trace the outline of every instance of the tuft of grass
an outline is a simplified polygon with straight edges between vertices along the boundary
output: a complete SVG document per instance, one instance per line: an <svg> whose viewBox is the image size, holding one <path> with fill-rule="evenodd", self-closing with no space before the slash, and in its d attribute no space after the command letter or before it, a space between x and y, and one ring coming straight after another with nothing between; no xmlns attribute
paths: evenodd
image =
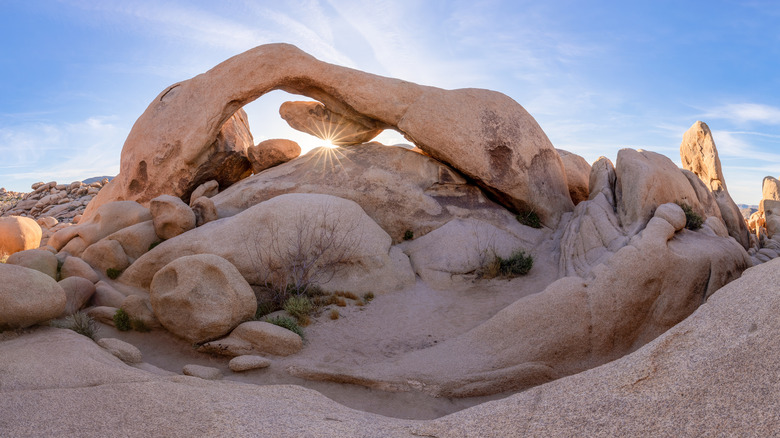
<svg viewBox="0 0 780 438"><path fill-rule="evenodd" d="M410 240L414 239L414 232L411 230L406 230L403 236L403 240L407 241Z"/></svg>
<svg viewBox="0 0 780 438"><path fill-rule="evenodd" d="M136 318L132 318L131 321L131 325L134 330L140 332L144 333L152 331L150 330L152 329L148 326L146 324L143 320Z"/></svg>
<svg viewBox="0 0 780 438"><path fill-rule="evenodd" d="M347 304L345 299L342 297L338 297L334 296L333 304L334 304L340 307L346 307Z"/></svg>
<svg viewBox="0 0 780 438"><path fill-rule="evenodd" d="M339 311L335 309L332 309L330 312L329 316L331 320L335 320L339 319L340 315Z"/></svg>
<svg viewBox="0 0 780 438"><path fill-rule="evenodd" d="M279 306L275 305L272 301L259 301L257 307L254 320L260 320L264 316L278 310L280 310Z"/></svg>
<svg viewBox="0 0 780 438"><path fill-rule="evenodd" d="M112 280L116 279L121 275L122 271L123 270L112 268L108 268L106 271L106 275Z"/></svg>
<svg viewBox="0 0 780 438"><path fill-rule="evenodd" d="M291 331L297 334L302 338L306 338L305 337L303 330L293 318L282 316L277 316L267 320L267 322L282 327Z"/></svg>
<svg viewBox="0 0 780 438"><path fill-rule="evenodd" d="M364 294L363 295L362 297L366 304L372 301L375 297L374 293L372 292L368 292Z"/></svg>
<svg viewBox="0 0 780 438"><path fill-rule="evenodd" d="M539 217L535 212L531 211L525 211L527 212L522 212L516 215L516 219L522 224L533 228L537 228L537 229L542 227L541 221Z"/></svg>
<svg viewBox="0 0 780 438"><path fill-rule="evenodd" d="M95 320L86 313L80 311L68 316L62 321L53 322L52 325L59 328L70 329L77 333L90 338L90 339L95 340L96 335L99 330L99 326Z"/></svg>
<svg viewBox="0 0 780 438"><path fill-rule="evenodd" d="M480 278L513 277L525 275L529 272L533 265L534 260L530 254L526 254L524 250L517 250L510 257L505 259L496 255L482 266L478 273Z"/></svg>
<svg viewBox="0 0 780 438"><path fill-rule="evenodd" d="M704 222L704 220L702 216L693 210L693 209L690 205L683 203L677 203L683 210L685 214L686 218L686 223L685 227L690 230L697 230L701 228Z"/></svg>
<svg viewBox="0 0 780 438"><path fill-rule="evenodd" d="M283 309L292 316L296 318L298 322L304 324L304 321L308 319L308 315L313 309L313 305L308 297L300 295L293 295L286 300L283 306Z"/></svg>
<svg viewBox="0 0 780 438"><path fill-rule="evenodd" d="M130 317L124 310L120 308L114 313L113 320L115 328L120 331L128 331L133 328L132 323Z"/></svg>

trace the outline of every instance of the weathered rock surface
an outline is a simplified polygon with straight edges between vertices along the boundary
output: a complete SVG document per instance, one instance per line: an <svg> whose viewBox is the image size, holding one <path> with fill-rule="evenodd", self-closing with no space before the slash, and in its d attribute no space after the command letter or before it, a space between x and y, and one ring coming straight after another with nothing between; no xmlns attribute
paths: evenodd
<svg viewBox="0 0 780 438"><path fill-rule="evenodd" d="M66 257L61 267L60 278L65 279L71 277L79 277L87 279L93 283L97 283L100 279L91 266L78 257Z"/></svg>
<svg viewBox="0 0 780 438"><path fill-rule="evenodd" d="M282 104L279 111L282 118L293 128L299 131L305 132L336 145L354 145L368 142L381 133L384 125L375 121L365 121L340 114L328 109L322 103L309 101L289 101Z"/></svg>
<svg viewBox="0 0 780 438"><path fill-rule="evenodd" d="M264 357L255 355L243 355L235 357L229 361L228 365L232 372L241 372L256 369L268 368L271 364L270 360Z"/></svg>
<svg viewBox="0 0 780 438"><path fill-rule="evenodd" d="M204 196L201 196L193 201L191 204L192 211L195 216L195 226L202 226L203 224L217 220L219 217L215 204L211 199Z"/></svg>
<svg viewBox="0 0 780 438"><path fill-rule="evenodd" d="M168 195L161 195L151 200L149 206L155 231L161 239L170 239L196 227L196 217L192 209L179 198Z"/></svg>
<svg viewBox="0 0 780 438"><path fill-rule="evenodd" d="M329 369L327 365L295 368L292 373L301 377L356 382L371 387L388 390L422 390L436 395L461 397L489 394L531 387L612 361L641 347L687 317L713 293L739 276L751 264L747 254L736 241L703 232L679 231L663 217L671 215L675 224L679 223L679 213L671 211L678 206L671 205L652 218L644 230L605 262L595 268L589 278L565 277L553 283L542 292L521 298L473 330L432 347L412 352L393 360L392 367L369 364L358 370ZM433 359L457 352L458 361L444 363Z"/></svg>
<svg viewBox="0 0 780 438"><path fill-rule="evenodd" d="M0 254L4 255L8 255L27 250L38 248L41 242L42 230L35 220L26 217L16 216L0 218Z"/></svg>
<svg viewBox="0 0 780 438"><path fill-rule="evenodd" d="M253 173L257 174L265 170L282 164L300 156L301 152L300 146L295 141L284 139L270 139L261 142L247 149L247 156L251 163Z"/></svg>
<svg viewBox="0 0 780 438"><path fill-rule="evenodd" d="M229 59L205 73L167 88L150 105L131 130L123 148L120 173L98 196L83 214L89 219L99 205L121 199L145 202L164 193L189 199L190 192L205 180L217 179L213 173L198 170L209 161L215 161L210 153L221 128L240 107L276 88L318 99L331 111L363 121L372 122L396 129L433 157L454 167L491 192L496 199L514 210L535 210L546 225L556 224L562 213L573 209L566 182L562 162L539 125L519 104L501 93L477 89L445 90L377 76L324 63L287 44L271 44L261 46Z"/></svg>
<svg viewBox="0 0 780 438"><path fill-rule="evenodd" d="M475 186L469 183L457 172L435 160L414 150L374 143L335 149L318 148L299 158L243 180L212 198L221 217L231 216L261 202L286 193L316 193L329 194L354 201L397 242L402 241L407 230L419 237L445 224L454 218L473 218L493 223L515 220L506 210L490 200Z"/></svg>
<svg viewBox="0 0 780 438"><path fill-rule="evenodd" d="M66 294L53 278L41 272L21 266L6 264L0 264L0 330L7 329L24 328L56 318L64 312L66 304Z"/></svg>
<svg viewBox="0 0 780 438"><path fill-rule="evenodd" d="M205 197L209 198L215 196L219 191L219 183L215 180L211 180L202 184L195 189L192 193L190 199L190 207L194 201L200 197Z"/></svg>
<svg viewBox="0 0 780 438"><path fill-rule="evenodd" d="M222 378L222 374L220 370L216 368L193 364L189 364L184 366L182 371L184 375L191 376L206 380L218 380Z"/></svg>
<svg viewBox="0 0 780 438"><path fill-rule="evenodd" d="M59 184L55 181L47 183L40 182L32 185L32 192L25 193L9 192L4 195L0 192L0 216L23 216L36 219L43 230L42 241L46 241L52 233L68 225L72 222L78 222L74 219L82 213L91 199L99 192L103 185L108 183L108 178L87 184L77 180L69 185Z"/></svg>
<svg viewBox="0 0 780 438"><path fill-rule="evenodd" d="M199 351L230 356L238 356L264 354L268 354L280 356L287 356L299 352L303 345L302 338L294 332L273 324L262 321L249 321L239 325L225 338L206 343L200 347Z"/></svg>
<svg viewBox="0 0 780 438"><path fill-rule="evenodd" d="M257 304L254 292L235 267L229 261L212 254L198 254L177 258L155 274L150 289L151 306L160 323L169 331L193 343L200 343L217 338L226 334L240 323L254 316Z"/></svg>
<svg viewBox="0 0 780 438"><path fill-rule="evenodd" d="M96 342L99 346L105 349L110 353L125 363L130 364L142 363L142 354L138 348L133 345L119 339L113 338L101 338Z"/></svg>
<svg viewBox="0 0 780 438"><path fill-rule="evenodd" d="M562 160L564 168L570 196L575 207L580 201L587 200L590 193L589 186L589 180L591 172L591 166L583 157L561 149L556 149Z"/></svg>
<svg viewBox="0 0 780 438"><path fill-rule="evenodd" d="M739 209L730 196L727 189L718 154L710 129L705 123L698 121L684 134L680 149L680 154L683 167L697 175L713 194L717 203L723 220L731 236L735 238L746 250L750 247L749 233L744 219Z"/></svg>
<svg viewBox="0 0 780 438"><path fill-rule="evenodd" d="M95 286L91 281L81 277L69 277L57 282L66 294L66 304L64 312L64 315L70 315L82 309L89 301L95 291Z"/></svg>
<svg viewBox="0 0 780 438"><path fill-rule="evenodd" d="M327 262L333 269L314 269L310 273L320 275L319 280L323 287L360 293L379 290L396 290L413 283L414 279L408 259L402 254L391 253L391 238L354 202L327 195L301 194L288 194L273 198L231 217L208 223L185 234L162 243L140 258L126 270L120 280L129 285L148 289L153 276L164 266L184 254L215 254L226 259L233 264L250 284L261 285L290 273L287 269L295 261L302 257L312 263L316 259L319 266ZM320 246L326 251L315 251Z"/></svg>
<svg viewBox="0 0 780 438"><path fill-rule="evenodd" d="M104 273L109 269L123 270L130 265L130 261L125 253L123 248L119 241L105 238L87 247L81 255L81 259L88 263L91 267L95 269L99 272Z"/></svg>
<svg viewBox="0 0 780 438"><path fill-rule="evenodd" d="M6 263L22 266L41 272L56 280L58 275L58 261L56 256L49 251L37 249L31 249L14 253L6 261Z"/></svg>

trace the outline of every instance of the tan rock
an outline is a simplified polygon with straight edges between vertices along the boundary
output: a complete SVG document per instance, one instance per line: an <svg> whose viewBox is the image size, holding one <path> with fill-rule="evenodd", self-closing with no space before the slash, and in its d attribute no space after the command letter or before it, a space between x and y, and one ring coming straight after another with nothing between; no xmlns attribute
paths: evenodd
<svg viewBox="0 0 780 438"><path fill-rule="evenodd" d="M589 176L589 200L595 199L599 193L603 193L606 199L609 203L614 208L616 204L615 195L614 191L616 182L616 172L613 163L607 158L602 156L595 162L591 168L591 172Z"/></svg>
<svg viewBox="0 0 780 438"><path fill-rule="evenodd" d="M129 266L130 262L121 244L117 240L103 239L89 246L82 254L81 259L88 263L93 268L99 272L106 273L108 269L113 269L121 271Z"/></svg>
<svg viewBox="0 0 780 438"><path fill-rule="evenodd" d="M778 233L780 233L780 201L765 199L763 202L765 222L766 232L767 237L771 239Z"/></svg>
<svg viewBox="0 0 780 438"><path fill-rule="evenodd" d="M270 139L261 142L247 149L247 155L252 167L253 174L257 174L265 170L282 164L300 156L301 152L300 146L295 141L284 139Z"/></svg>
<svg viewBox="0 0 780 438"><path fill-rule="evenodd" d="M195 215L197 227L201 226L206 223L219 219L217 210L213 200L204 196L202 196L194 200L191 205L192 210Z"/></svg>
<svg viewBox="0 0 780 438"><path fill-rule="evenodd" d="M66 295L62 288L49 276L36 270L16 265L0 263L0 330L9 329L24 328L56 318L64 312L66 303Z"/></svg>
<svg viewBox="0 0 780 438"><path fill-rule="evenodd" d="M190 200L190 206L192 206L192 202L200 197L204 196L210 198L216 195L219 191L219 183L215 180L209 180L196 188L192 193Z"/></svg>
<svg viewBox="0 0 780 438"><path fill-rule="evenodd" d="M61 279L65 279L71 277L82 277L94 283L98 283L99 278L91 266L79 258L75 257L66 257L62 265L60 275Z"/></svg>
<svg viewBox="0 0 780 438"><path fill-rule="evenodd" d="M95 292L92 297L92 305L99 306L119 308L125 300L126 296L115 288L110 284L104 281L100 281L95 284Z"/></svg>
<svg viewBox="0 0 780 438"><path fill-rule="evenodd" d="M413 279L409 262L402 254L400 260L390 251L391 239L356 203L327 195L303 194L288 194L275 197L234 216L206 224L187 233L162 243L140 258L124 272L121 281L129 285L148 289L153 276L167 264L184 254L215 254L230 261L250 284L261 285L267 282L285 282L284 277L292 274L288 267L304 261L313 268L307 270L310 282L318 283L327 290L347 290L357 293L380 290L396 290L408 286Z"/></svg>
<svg viewBox="0 0 780 438"><path fill-rule="evenodd" d="M161 325L155 316L152 309L150 300L148 296L134 295L130 295L125 298L120 307L122 309L126 312L132 321L134 320L139 321L146 327L150 329L162 327Z"/></svg>
<svg viewBox="0 0 780 438"><path fill-rule="evenodd" d="M0 217L0 254L10 255L25 250L38 248L40 244L42 235L41 227L31 218L16 216Z"/></svg>
<svg viewBox="0 0 780 438"><path fill-rule="evenodd" d="M37 219L37 223L43 228L51 228L55 226L59 223L57 219L53 217L49 216L45 217L44 217Z"/></svg>
<svg viewBox="0 0 780 438"><path fill-rule="evenodd" d="M179 198L168 195L162 195L155 198L150 201L150 209L155 230L158 236L162 239L170 239L196 227L196 220L195 213Z"/></svg>
<svg viewBox="0 0 780 438"><path fill-rule="evenodd" d="M314 193L327 194L354 201L397 242L403 241L407 230L419 237L457 218L471 218L493 223L504 223L507 219L516 220L504 208L489 200L479 188L467 182L462 175L419 151L373 143L355 146L341 147L337 149L318 148L301 157L248 178L234 185L212 198L221 217L232 216L261 202L286 193Z"/></svg>
<svg viewBox="0 0 780 438"><path fill-rule="evenodd" d="M762 199L764 199L780 201L780 180L770 176L764 178L762 185Z"/></svg>
<svg viewBox="0 0 780 438"><path fill-rule="evenodd" d="M222 374L220 370L216 368L193 364L189 364L184 366L182 371L184 375L191 376L199 378L206 380L218 380L222 378Z"/></svg>
<svg viewBox="0 0 780 438"><path fill-rule="evenodd" d="M58 282L60 286L64 291L66 295L66 304L64 312L64 315L70 315L82 309L92 297L95 291L95 286L91 281L81 277L74 277L76 276L66 278Z"/></svg>
<svg viewBox="0 0 780 438"><path fill-rule="evenodd" d="M748 229L738 207L728 193L717 150L709 126L698 120L684 135L680 148L681 160L684 168L691 171L701 179L713 194L717 203L723 220L731 236L735 238L745 249L750 248L750 241Z"/></svg>
<svg viewBox="0 0 780 438"><path fill-rule="evenodd" d="M279 111L282 118L293 128L299 131L305 132L336 145L353 145L368 142L381 133L383 129L382 124L374 121L365 121L335 112L325 107L322 103L309 101L289 101L282 104Z"/></svg>
<svg viewBox="0 0 780 438"><path fill-rule="evenodd" d="M264 354L268 354L280 356L287 356L297 353L302 349L303 343L302 339L298 334L276 325L262 321L248 321L239 325L228 337L203 344L198 350L202 352L231 356L238 356Z"/></svg>
<svg viewBox="0 0 780 438"><path fill-rule="evenodd" d="M160 241L154 228L153 221L150 220L129 226L107 236L105 240L111 240L119 243L124 253L131 263L147 252L152 244Z"/></svg>
<svg viewBox="0 0 780 438"><path fill-rule="evenodd" d="M235 357L229 361L228 365L232 372L241 372L256 369L268 368L271 364L270 360L264 357L255 355L243 355Z"/></svg>
<svg viewBox="0 0 780 438"><path fill-rule="evenodd" d="M56 280L58 273L58 261L55 255L48 251L40 249L30 249L12 254L6 261L6 263L22 266L39 271L47 275Z"/></svg>
<svg viewBox="0 0 780 438"><path fill-rule="evenodd" d="M152 282L150 295L152 308L160 323L171 332L193 343L200 343L223 336L240 323L254 316L257 304L254 292L235 267L225 259L212 254L199 254L178 258L156 273Z"/></svg>
<svg viewBox="0 0 780 438"><path fill-rule="evenodd" d="M580 156L561 149L556 149L560 156L563 164L570 196L575 206L580 202L589 198L589 180L591 172L591 166L585 159Z"/></svg>
<svg viewBox="0 0 780 438"><path fill-rule="evenodd" d="M561 160L538 124L519 104L501 93L476 89L445 90L377 76L321 62L288 44L270 44L255 48L224 62L205 73L167 88L150 105L131 130L123 149L120 174L96 196L84 214L88 218L100 204L119 199L137 200L144 203L163 193L189 198L191 191L201 183L216 176L197 178L190 175L213 158L209 153L222 125L242 106L276 88L316 98L330 110L363 121L372 121L399 131L432 157L449 164L488 190L501 202L514 210L535 210L547 226L555 224L562 213L573 209Z"/></svg>
<svg viewBox="0 0 780 438"><path fill-rule="evenodd" d="M118 309L114 307L104 306L95 306L97 307L92 307L87 310L87 314L91 317L97 321L108 325L113 327L114 323L113 319L115 314Z"/></svg>
<svg viewBox="0 0 780 438"><path fill-rule="evenodd" d="M97 344L119 359L128 364L137 364L142 362L142 354L138 348L131 344L116 338L102 338L97 341Z"/></svg>

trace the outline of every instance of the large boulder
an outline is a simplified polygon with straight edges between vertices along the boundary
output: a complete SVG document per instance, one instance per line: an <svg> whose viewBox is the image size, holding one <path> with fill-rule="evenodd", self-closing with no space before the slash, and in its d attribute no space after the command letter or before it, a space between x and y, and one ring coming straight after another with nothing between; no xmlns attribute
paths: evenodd
<svg viewBox="0 0 780 438"><path fill-rule="evenodd" d="M368 142L381 133L383 129L382 124L374 121L364 121L334 112L318 102L304 101L297 101L293 102L284 102L281 106L279 112L282 118L294 129L311 134L319 138L330 142L334 145L353 145Z"/></svg>
<svg viewBox="0 0 780 438"><path fill-rule="evenodd" d="M498 201L515 211L535 210L546 225L554 225L563 213L573 209L560 157L536 121L517 102L499 92L477 89L443 90L370 74L321 62L289 44L270 44L257 47L224 62L205 73L169 87L156 97L134 125L123 147L120 174L94 198L83 215L88 219L99 205L118 199L135 200L144 203L163 193L188 199L189 193L202 182L217 177L209 172L209 177L199 178L201 167L210 168L208 161L214 162L211 152L221 128L239 108L275 88L309 96L321 102L331 111L358 120L396 129L431 156L454 167L493 194Z"/></svg>
<svg viewBox="0 0 780 438"><path fill-rule="evenodd" d="M286 356L297 353L302 349L303 341L299 335L285 328L263 321L248 321L239 325L225 338L203 344L198 350L207 353L231 356L237 356L259 354L268 354L280 356Z"/></svg>
<svg viewBox="0 0 780 438"><path fill-rule="evenodd" d="M161 239L169 239L192 229L196 227L196 216L192 209L179 198L169 195L161 195L151 200L149 205L155 231Z"/></svg>
<svg viewBox="0 0 780 438"><path fill-rule="evenodd" d="M472 218L494 223L516 220L505 209L488 199L483 192L451 168L416 150L374 143L342 147L336 149L318 148L298 158L243 180L212 198L221 217L232 216L261 202L286 193L320 193L336 196L354 201L397 242L402 241L408 230L419 237L441 226L455 218Z"/></svg>
<svg viewBox="0 0 780 438"><path fill-rule="evenodd" d="M151 306L158 320L167 330L193 343L200 343L221 337L226 334L243 321L252 318L256 312L257 303L253 290L233 265L223 258L212 254L198 254L177 258L154 275L150 290Z"/></svg>
<svg viewBox="0 0 780 438"><path fill-rule="evenodd" d="M262 285L268 282L282 282L303 280L292 272L292 266L306 265L305 273L295 271L309 282L321 284L325 288L363 293L370 291L399 289L413 283L414 277L407 257L391 246L391 239L356 203L327 195L303 194L286 194L256 205L235 216L210 222L187 233L162 243L140 258L124 272L120 280L129 285L148 288L154 275L166 265L184 254L215 254L230 261L251 284Z"/></svg>
<svg viewBox="0 0 780 438"><path fill-rule="evenodd" d="M133 201L118 201L106 204L97 209L92 216L76 225L65 228L57 232L49 239L48 244L58 250L64 250L74 256L80 256L87 247L118 231L136 224L153 219L149 209Z"/></svg>
<svg viewBox="0 0 780 438"><path fill-rule="evenodd" d="M563 163L570 196L575 206L584 200L587 200L590 193L589 188L589 180L591 172L591 166L583 157L561 149L557 149Z"/></svg>
<svg viewBox="0 0 780 438"><path fill-rule="evenodd" d="M13 254L17 252L38 248L41 242L42 232L41 228L35 220L27 217L14 216L0 218L0 256Z"/></svg>
<svg viewBox="0 0 780 438"><path fill-rule="evenodd" d="M6 264L0 264L0 330L28 327L58 317L64 312L66 304L66 294L53 278L41 272L21 266Z"/></svg>
<svg viewBox="0 0 780 438"><path fill-rule="evenodd" d="M729 195L718 154L710 129L705 123L698 121L684 134L680 149L681 160L684 168L694 173L708 188L713 193L723 220L731 236L735 238L746 250L750 247L750 239L747 226L739 208Z"/></svg>
<svg viewBox="0 0 780 438"><path fill-rule="evenodd" d="M301 152L300 146L295 141L284 139L270 139L261 142L247 149L247 156L251 163L253 173L256 174L275 166L282 164L300 156Z"/></svg>
<svg viewBox="0 0 780 438"><path fill-rule="evenodd" d="M56 256L49 251L38 249L30 249L23 251L14 253L7 259L6 263L22 266L39 271L47 275L56 280L58 275L58 260Z"/></svg>

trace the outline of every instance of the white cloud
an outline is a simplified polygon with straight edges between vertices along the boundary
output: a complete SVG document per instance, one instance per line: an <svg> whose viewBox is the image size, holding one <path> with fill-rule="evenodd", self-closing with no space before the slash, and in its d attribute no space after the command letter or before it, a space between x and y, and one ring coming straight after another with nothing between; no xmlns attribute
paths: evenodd
<svg viewBox="0 0 780 438"><path fill-rule="evenodd" d="M741 125L754 122L770 125L780 125L780 108L762 104L750 103L741 103L737 104L729 104L714 108L702 116L703 118L721 119L725 119Z"/></svg>

